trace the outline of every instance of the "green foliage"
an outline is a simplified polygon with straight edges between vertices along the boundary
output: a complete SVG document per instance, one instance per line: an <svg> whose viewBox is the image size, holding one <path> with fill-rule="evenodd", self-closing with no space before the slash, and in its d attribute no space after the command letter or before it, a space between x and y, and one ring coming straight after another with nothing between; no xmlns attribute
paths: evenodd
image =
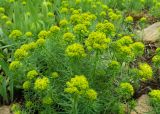
<svg viewBox="0 0 160 114"><path fill-rule="evenodd" d="M130 113L135 106L135 102L133 98L134 93L141 81L148 81L153 79L154 72L149 64L145 63L139 63L139 66L135 65L143 55L145 46L142 42L137 40L135 33L135 20L134 16L124 14L127 12L135 13L146 9L152 12L157 10L158 1L142 0L137 0L136 2L133 0L96 0L0 0L0 63L1 67L0 72L0 96L6 104L14 100L14 93L17 89L22 91L24 100L21 104L13 104L12 108L12 112L16 114L22 113L27 114L37 113L42 114L55 114L59 113L68 114L124 114L125 112ZM147 23L147 18L143 17L136 23L139 25L142 30ZM158 67L159 60L157 56L152 59L156 67ZM154 9L149 5L153 5ZM156 14L152 16L158 17Z"/></svg>
<svg viewBox="0 0 160 114"><path fill-rule="evenodd" d="M160 90L153 90L149 93L150 99L150 103L153 107L153 110L157 113L159 113L160 111L160 107L159 103L160 97Z"/></svg>

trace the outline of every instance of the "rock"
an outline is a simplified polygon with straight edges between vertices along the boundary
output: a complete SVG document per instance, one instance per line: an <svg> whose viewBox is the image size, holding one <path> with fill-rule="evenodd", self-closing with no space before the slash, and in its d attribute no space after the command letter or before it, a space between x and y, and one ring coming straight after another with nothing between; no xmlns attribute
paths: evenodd
<svg viewBox="0 0 160 114"><path fill-rule="evenodd" d="M160 42L160 22L157 22L153 24L143 30L144 31L138 32L139 36L143 39L144 42L150 42L151 43Z"/></svg>
<svg viewBox="0 0 160 114"><path fill-rule="evenodd" d="M8 106L3 106L1 107L0 108L0 114L11 114L10 111L10 107Z"/></svg>
<svg viewBox="0 0 160 114"><path fill-rule="evenodd" d="M154 114L156 113L152 112L152 108L149 104L149 96L147 95L142 95L137 101L137 106L136 106L134 111L131 112L131 114L144 114L149 113L150 114Z"/></svg>

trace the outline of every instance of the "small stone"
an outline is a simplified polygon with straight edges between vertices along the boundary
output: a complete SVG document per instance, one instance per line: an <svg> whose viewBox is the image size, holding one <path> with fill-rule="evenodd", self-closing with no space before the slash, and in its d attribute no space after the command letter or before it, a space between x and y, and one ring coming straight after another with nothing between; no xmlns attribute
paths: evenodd
<svg viewBox="0 0 160 114"><path fill-rule="evenodd" d="M8 106L3 106L1 107L0 108L0 114L11 114L10 111L10 107Z"/></svg>
<svg viewBox="0 0 160 114"><path fill-rule="evenodd" d="M144 42L148 42L152 43L159 42L160 44L160 22L157 22L153 24L146 28L142 31L138 32L139 36L141 37Z"/></svg>
<svg viewBox="0 0 160 114"><path fill-rule="evenodd" d="M149 104L149 96L147 95L142 95L137 101L137 106L135 108L131 113L132 114L144 114L148 113L151 114L155 114L152 110L152 108Z"/></svg>

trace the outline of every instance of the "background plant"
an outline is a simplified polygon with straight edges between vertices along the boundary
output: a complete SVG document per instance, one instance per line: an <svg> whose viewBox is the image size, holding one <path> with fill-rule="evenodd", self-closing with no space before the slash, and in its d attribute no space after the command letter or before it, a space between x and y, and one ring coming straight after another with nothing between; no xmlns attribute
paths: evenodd
<svg viewBox="0 0 160 114"><path fill-rule="evenodd" d="M94 0L61 0L46 0L48 1L38 0L33 1L31 0L26 1L16 0L2 0L0 10L0 25L2 33L0 37L1 47L1 60L2 75L0 79L0 86L3 90L0 94L5 102L13 101L15 90L21 90L23 93L23 103L19 105L13 105L12 110L15 113L22 113L26 114L33 113L45 113L49 114L56 113L90 114L107 113L125 114L126 108L128 113L135 107L133 97L135 90L139 87L141 82L149 81L153 79L154 72L149 64L141 61L140 57L143 56L145 45L139 40L135 34L135 17L130 14L143 11L146 9L150 11L151 6L157 7L158 1L155 2L147 0L143 1L136 1L132 0L128 1L116 0L104 0L100 1ZM154 64L158 63L157 59L153 59ZM4 55L6 48L8 51L7 56ZM147 22L139 29L143 29ZM139 19L137 24L139 25L141 20ZM132 12L126 15L125 12ZM159 16L153 15L157 18Z"/></svg>

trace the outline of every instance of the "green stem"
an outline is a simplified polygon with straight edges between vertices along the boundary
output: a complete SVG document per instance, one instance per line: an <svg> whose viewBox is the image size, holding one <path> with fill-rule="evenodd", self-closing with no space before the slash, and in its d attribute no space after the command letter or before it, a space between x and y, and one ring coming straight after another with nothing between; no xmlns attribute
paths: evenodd
<svg viewBox="0 0 160 114"><path fill-rule="evenodd" d="M4 103L5 101L8 105L9 102L8 99L7 88L6 79L4 78L2 82L2 89L1 87L2 91L2 96L4 99Z"/></svg>
<svg viewBox="0 0 160 114"><path fill-rule="evenodd" d="M123 62L121 68L121 78L122 78L124 73L124 69L126 65L125 62Z"/></svg>
<svg viewBox="0 0 160 114"><path fill-rule="evenodd" d="M73 101L72 114L78 114L78 95L75 95Z"/></svg>
<svg viewBox="0 0 160 114"><path fill-rule="evenodd" d="M0 49L8 48L14 46L14 44L10 44L12 45L8 45L0 47Z"/></svg>
<svg viewBox="0 0 160 114"><path fill-rule="evenodd" d="M11 101L13 101L14 95L14 82L13 77L10 76L10 91Z"/></svg>
<svg viewBox="0 0 160 114"><path fill-rule="evenodd" d="M98 51L96 51L94 62L92 74L92 83L95 78L96 73L96 69L99 57L98 55Z"/></svg>

